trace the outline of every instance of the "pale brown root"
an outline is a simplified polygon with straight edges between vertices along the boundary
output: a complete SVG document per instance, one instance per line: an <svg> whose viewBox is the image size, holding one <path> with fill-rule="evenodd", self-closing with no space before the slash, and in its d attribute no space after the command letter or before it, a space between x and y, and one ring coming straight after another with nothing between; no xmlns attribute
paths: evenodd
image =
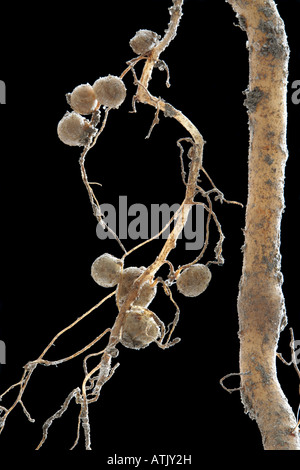
<svg viewBox="0 0 300 470"><path fill-rule="evenodd" d="M225 380L234 376L248 375L251 372L247 372L243 373L230 373L221 378L219 382L223 389L227 391L228 393L232 393L235 391L241 391L242 387L241 386L233 388L229 388L224 385L224 380Z"/></svg>
<svg viewBox="0 0 300 470"><path fill-rule="evenodd" d="M290 343L291 357L291 361L287 362L283 357L281 353L277 353L277 357L286 365L291 366L289 365L293 365L299 379L299 397L300 395L300 371L297 362L295 351L295 343L293 330L294 329L290 328L290 334L291 338ZM300 409L300 405L299 403L297 415L296 421L297 419L297 424L293 430L293 434L299 431L300 419L299 420Z"/></svg>
<svg viewBox="0 0 300 470"><path fill-rule="evenodd" d="M276 367L276 350L281 329L285 322L285 312L280 261L280 241L281 221L284 204L284 171L287 158L286 135L287 114L286 107L287 74L289 51L283 22L279 15L274 0L258 0L252 1L228 0L236 13L241 27L247 33L249 53L249 83L244 104L248 108L250 137L249 154L249 170L248 197L247 201L243 266L238 298L240 353L240 372L250 371L250 375L241 375L241 396L245 411L251 418L256 420L262 436L264 450L300 450L299 437L291 432L296 427L296 418L278 382Z"/></svg>
<svg viewBox="0 0 300 470"><path fill-rule="evenodd" d="M57 365L62 362L65 362L74 358L81 354L91 347L107 333L111 329L107 329L85 347L70 356L66 358L55 361L48 361L43 358L47 352L59 337L72 328L90 314L107 300L115 294L115 291L113 291L94 306L78 318L68 326L56 334L37 359L29 362L24 367L24 371L21 380L8 388L5 392L1 394L0 399L1 399L9 392L15 388L19 387L18 395L12 405L8 408L1 406L0 409L3 413L0 417L0 435L3 430L7 418L17 405L20 404L27 418L32 422L34 421L30 416L23 403L22 398L32 374L36 368L38 364L45 365Z"/></svg>

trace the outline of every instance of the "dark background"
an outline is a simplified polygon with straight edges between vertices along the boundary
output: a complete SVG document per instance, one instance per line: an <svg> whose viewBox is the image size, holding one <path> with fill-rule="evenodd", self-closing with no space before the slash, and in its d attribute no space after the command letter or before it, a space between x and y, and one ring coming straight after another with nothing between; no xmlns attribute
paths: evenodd
<svg viewBox="0 0 300 470"><path fill-rule="evenodd" d="M75 3L53 3L49 6L19 5L17 13L7 10L7 28L2 31L1 76L7 86L7 104L1 107L1 194L2 234L0 299L1 311L0 337L6 344L7 364L0 368L1 391L20 379L23 365L36 358L55 334L99 301L108 291L96 285L90 276L90 266L96 257L107 251L119 257L122 253L115 241L100 241L96 235L96 224L80 174L78 160L81 149L64 146L57 138L56 125L68 108L64 96L80 83L93 83L99 76L120 74L134 55L127 43L139 28L151 29L162 35L169 21L170 0ZM93 455L86 456L104 468L110 455L151 457L155 454L191 454L193 465L198 467L207 456L212 464L231 461L242 451L246 456L262 452L261 438L256 424L244 414L238 392L230 395L221 388L219 381L225 374L238 371L238 325L236 302L242 259L244 210L237 206L217 203L213 204L225 234L223 267L212 266L213 277L209 289L198 298L186 299L173 288L174 297L181 309L180 321L175 333L182 341L165 352L153 345L139 352L120 347L119 368L103 389L100 400L90 408ZM233 25L237 22L231 7L224 0L210 1L189 0L185 2L184 13L176 38L161 57L169 65L172 88L165 88L165 73L155 69L149 90L182 111L199 129L205 139L204 166L226 198L246 203L248 134L243 92L248 84L248 62L245 33ZM154 116L154 109L140 104L137 114L130 114L133 93L132 74L125 77L128 95L120 110L111 112L106 129L88 156L86 167L90 179L103 184L95 190L100 201L117 205L119 195L128 195L128 204L181 203L183 192L176 139L188 135L176 122L162 115L149 140L144 140ZM79 407L72 403L67 413L50 428L48 439L39 453L32 452L40 439L42 423L58 409L71 389L79 385L83 380L82 357L58 367L41 368L36 371L24 396L24 402L36 423L29 423L18 406L9 418L0 441L1 451L40 462L45 455L62 455L72 458L86 455L82 438L77 449L68 454L75 437ZM300 105L291 104L292 82L300 79L300 48L298 26L300 2L281 0L276 3L285 23L291 51L288 96L288 141L290 154L286 170L286 206L282 227L282 266L289 326L293 326L296 339L300 339L298 297L298 221L300 194L298 182L299 166L299 127ZM112 324L116 314L115 302L111 300L57 342L48 355L49 360L64 357L79 349ZM296 413L299 404L298 383L295 371L278 363L278 373L282 387ZM130 264L147 266L158 255L162 241L155 241L127 259ZM161 292L150 306L167 324L172 318L174 309ZM195 254L185 250L182 241L170 258L176 266L192 260ZM287 327L280 339L279 349L289 358L289 333ZM216 232L214 228L206 260L212 258ZM9 405L15 396L12 391L2 404ZM225 384L237 388L239 381L233 379ZM123 241L127 249L135 243Z"/></svg>

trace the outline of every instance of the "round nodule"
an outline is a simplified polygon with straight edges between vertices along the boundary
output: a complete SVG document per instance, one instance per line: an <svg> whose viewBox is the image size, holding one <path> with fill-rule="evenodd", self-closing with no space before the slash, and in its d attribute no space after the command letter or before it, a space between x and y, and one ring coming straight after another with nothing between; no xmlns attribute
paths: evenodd
<svg viewBox="0 0 300 470"><path fill-rule="evenodd" d="M126 299L126 298L130 291L135 280L145 271L145 267L129 267L123 270L117 290L116 294L120 307ZM155 297L157 290L156 285L152 287L147 281L140 289L139 295L132 305L147 307Z"/></svg>
<svg viewBox="0 0 300 470"><path fill-rule="evenodd" d="M136 54L141 55L146 53L153 49L156 45L157 44L160 37L158 34L150 30L144 29L138 30L134 37L130 40L129 44L132 49Z"/></svg>
<svg viewBox="0 0 300 470"><path fill-rule="evenodd" d="M212 277L211 272L207 266L202 264L194 264L183 271L179 276L176 283L178 291L184 295L188 297L195 297L199 295L205 291Z"/></svg>
<svg viewBox="0 0 300 470"><path fill-rule="evenodd" d="M156 340L160 335L160 329L149 311L145 311L144 309L135 307L128 311L125 315L120 342L126 347L132 349L139 349L147 347L150 343Z"/></svg>
<svg viewBox="0 0 300 470"><path fill-rule="evenodd" d="M101 105L106 106L110 108L118 108L122 104L125 99L126 95L126 88L124 82L119 77L111 75L97 79L93 85L94 93L95 91L96 98Z"/></svg>
<svg viewBox="0 0 300 470"><path fill-rule="evenodd" d="M95 111L98 104L95 93L93 87L89 84L81 84L76 87L69 96L69 102L72 109L79 114L86 115L90 114Z"/></svg>
<svg viewBox="0 0 300 470"><path fill-rule="evenodd" d="M73 111L74 112L66 112L62 119L59 122L57 128L57 133L60 140L67 145L72 146L81 146L85 145L85 140L88 134L89 122L79 114Z"/></svg>
<svg viewBox="0 0 300 470"><path fill-rule="evenodd" d="M121 270L122 265L122 261L108 253L104 253L104 254L98 257L93 263L91 269L91 275L95 282L99 285L103 287L114 287L119 281Z"/></svg>

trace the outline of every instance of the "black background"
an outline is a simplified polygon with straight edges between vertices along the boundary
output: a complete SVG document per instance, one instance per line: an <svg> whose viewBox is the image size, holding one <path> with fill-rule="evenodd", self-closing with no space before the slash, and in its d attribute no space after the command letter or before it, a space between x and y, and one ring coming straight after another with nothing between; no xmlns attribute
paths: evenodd
<svg viewBox="0 0 300 470"><path fill-rule="evenodd" d="M17 12L7 10L7 27L2 33L1 79L6 82L8 103L0 108L2 133L1 146L1 310L0 339L6 342L7 364L0 368L1 391L20 379L24 363L36 358L56 333L98 302L108 292L95 284L90 276L90 266L95 258L107 250L117 256L122 254L116 241L100 241L96 235L96 224L80 174L78 160L81 149L64 146L57 138L56 125L68 108L64 96L80 83L93 83L99 76L120 74L134 55L127 43L139 28L151 29L162 35L169 21L169 0L78 3L66 2L42 6L18 5ZM231 461L241 452L247 455L262 453L261 438L256 424L244 414L238 392L230 395L221 388L219 381L225 374L238 371L238 326L236 303L242 259L244 211L238 206L215 203L214 207L225 233L223 267L212 266L213 277L209 289L197 299L186 299L172 288L182 316L175 334L182 342L165 352L152 345L140 352L120 347L119 368L103 389L100 400L90 408L93 453L86 456L104 469L110 455L151 457L155 454L191 454L193 465L199 467L207 456L212 464ZM246 203L248 134L243 92L248 84L248 62L245 33L233 25L238 22L231 8L224 0L210 1L189 0L185 2L183 15L176 38L161 57L170 66L171 88L165 88L165 73L155 69L149 90L182 111L199 129L205 139L204 166L226 198ZM130 114L133 93L132 74L124 78L129 93L120 110L111 112L105 131L87 157L86 168L90 179L103 184L95 190L99 200L117 205L119 195L128 195L128 204L179 203L184 196L176 140L188 135L176 122L162 115L149 140L145 140L154 115L154 109L140 104L137 114ZM0 441L1 451L36 462L51 454L73 458L85 455L83 437L73 453L67 452L75 439L78 407L73 402L66 414L50 428L48 440L38 454L34 450L41 437L41 426L46 419L59 408L69 391L83 380L82 362L80 358L57 367L41 368L35 372L24 396L24 402L36 423L29 423L18 406L9 418ZM288 95L288 130L289 158L286 170L286 206L282 226L282 266L289 326L293 326L296 339L300 338L298 296L298 221L300 194L298 182L300 105L292 105L292 81L300 79L300 49L298 27L300 4L297 0L280 0L277 7L284 20L291 50ZM112 324L117 311L111 300L57 342L47 358L54 359L72 354ZM297 375L279 362L277 375L295 413L299 402ZM162 241L155 241L128 258L130 265L147 265L158 255ZM167 324L172 318L174 308L161 292L150 306ZM185 249L182 241L170 258L176 266L192 260L194 253ZM289 333L287 327L280 339L279 350L289 357ZM217 234L214 229L207 257L211 259ZM13 391L3 401L3 406L11 403L15 395ZM226 385L237 388L239 381L232 379ZM127 249L136 243L124 240Z"/></svg>

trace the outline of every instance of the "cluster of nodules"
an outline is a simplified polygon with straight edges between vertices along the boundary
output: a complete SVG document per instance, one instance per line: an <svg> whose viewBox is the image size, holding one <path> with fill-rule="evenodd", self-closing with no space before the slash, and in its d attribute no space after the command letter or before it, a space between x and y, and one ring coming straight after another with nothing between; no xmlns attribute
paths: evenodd
<svg viewBox="0 0 300 470"><path fill-rule="evenodd" d="M65 114L58 124L57 131L59 139L64 143L70 146L82 146L86 145L90 137L96 134L95 125L84 116L92 114L99 109L101 105L108 108L117 108L124 102L126 95L126 88L122 79L116 76L110 75L98 78L93 85L86 84L77 85L72 92L67 94L67 99L68 103L73 110Z"/></svg>
<svg viewBox="0 0 300 470"><path fill-rule="evenodd" d="M131 307L126 313L122 330L120 341L123 345L129 348L138 349L146 347L152 342L158 339L160 335L160 330L159 323L156 316L151 312L147 308L150 304L156 295L157 289L156 283L151 284L147 281L141 286L138 297L133 302ZM123 261L105 252L93 262L91 269L91 276L97 284L103 287L115 287L117 284L116 295L116 299L120 308L122 306L131 290L134 283L141 275L145 271L146 267L130 267L123 269ZM177 288L180 293L188 297L196 297L205 291L211 279L211 272L207 266L202 264L194 264L182 270L176 281Z"/></svg>
<svg viewBox="0 0 300 470"><path fill-rule="evenodd" d="M93 85L87 84L78 85L72 92L67 94L67 99L72 111L65 114L58 124L57 131L59 139L64 143L70 146L84 146L88 143L90 138L96 134L96 130L93 122L89 120L84 116L92 114L102 106L112 109L119 108L125 99L126 95L126 88L124 82L120 77L112 75L98 78ZM139 55L144 55L151 51L158 43L160 36L149 30L142 29L138 31L130 41L130 45L134 52Z"/></svg>

